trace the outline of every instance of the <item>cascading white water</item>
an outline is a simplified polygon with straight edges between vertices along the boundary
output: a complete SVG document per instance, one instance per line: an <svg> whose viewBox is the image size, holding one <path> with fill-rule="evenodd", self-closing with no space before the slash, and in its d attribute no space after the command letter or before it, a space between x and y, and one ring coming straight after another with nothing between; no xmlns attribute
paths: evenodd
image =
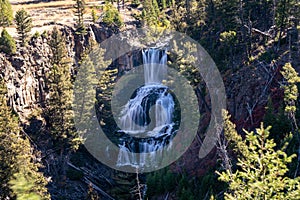
<svg viewBox="0 0 300 200"><path fill-rule="evenodd" d="M158 153L162 153L162 147L167 143L166 138L171 135L174 123L172 121L174 109L174 100L167 87L161 84L166 75L166 69L167 55L165 50L154 49L150 48L142 52L144 69L145 86L138 89L135 96L125 105L121 113L120 122L120 127L122 132L130 135L130 137L136 138L147 137L147 139L142 139L137 142L129 138L130 142L125 140L119 145L120 149L117 164L119 166L128 166L142 167L146 166L146 163L151 163L152 166L157 164L155 158ZM150 117L149 115L152 111L156 113ZM139 153L139 157L138 155L134 153Z"/></svg>
<svg viewBox="0 0 300 200"><path fill-rule="evenodd" d="M121 113L120 121L121 129L126 133L137 136L142 133L146 133L147 136L155 136L155 131L161 130L164 126L172 123L172 114L174 110L174 103L172 95L168 92L167 88L161 85L146 85L138 90L136 96L127 103ZM155 112L155 120L151 119L151 124L147 124L149 113L151 110L149 101L153 100L155 98L157 99L155 103L152 108L153 112ZM149 130L149 127L153 127L153 130Z"/></svg>
<svg viewBox="0 0 300 200"><path fill-rule="evenodd" d="M166 67L167 59L167 55L165 50L161 50L152 48L144 51L142 51L144 68L144 73L145 83L146 85L157 84L161 84L163 79L165 78L167 69ZM161 52L163 54L160 56Z"/></svg>

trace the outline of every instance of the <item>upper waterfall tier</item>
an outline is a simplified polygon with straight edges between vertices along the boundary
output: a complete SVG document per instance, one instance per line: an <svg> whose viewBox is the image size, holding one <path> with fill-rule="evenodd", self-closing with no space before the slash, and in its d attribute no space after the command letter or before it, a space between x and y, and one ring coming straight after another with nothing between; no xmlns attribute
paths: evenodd
<svg viewBox="0 0 300 200"><path fill-rule="evenodd" d="M146 85L153 84L161 84L163 79L165 78L167 70L167 65L166 67L167 61L167 57L166 50L162 50L154 48L150 48L142 51L143 58L144 72L145 83Z"/></svg>

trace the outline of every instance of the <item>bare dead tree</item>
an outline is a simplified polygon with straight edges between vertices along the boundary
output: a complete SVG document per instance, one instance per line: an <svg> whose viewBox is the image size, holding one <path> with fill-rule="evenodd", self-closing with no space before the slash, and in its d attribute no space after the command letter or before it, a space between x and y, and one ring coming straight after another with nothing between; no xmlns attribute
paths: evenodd
<svg viewBox="0 0 300 200"><path fill-rule="evenodd" d="M140 200L142 200L141 187L139 179L139 175L138 168L136 170L136 176L137 184L137 188L139 199Z"/></svg>
<svg viewBox="0 0 300 200"><path fill-rule="evenodd" d="M227 149L228 149L228 142L224 137L223 131L221 126L217 126L217 145L218 155L221 160L222 160L222 164L221 164L224 169L225 170L229 170L232 175L232 166L231 159L229 157Z"/></svg>

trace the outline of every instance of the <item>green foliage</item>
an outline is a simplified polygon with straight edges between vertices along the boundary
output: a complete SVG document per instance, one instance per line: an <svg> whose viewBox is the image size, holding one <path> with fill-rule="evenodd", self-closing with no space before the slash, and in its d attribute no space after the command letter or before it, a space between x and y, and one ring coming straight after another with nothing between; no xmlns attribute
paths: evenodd
<svg viewBox="0 0 300 200"><path fill-rule="evenodd" d="M281 73L286 81L286 83L283 87L284 91L284 101L286 105L285 110L286 113L290 115L295 113L296 109L295 102L296 101L298 96L298 92L297 83L299 83L300 82L300 78L298 75L298 74L292 66L291 63L286 63L283 67Z"/></svg>
<svg viewBox="0 0 300 200"><path fill-rule="evenodd" d="M131 6L135 8L136 8L141 4L140 0L132 0Z"/></svg>
<svg viewBox="0 0 300 200"><path fill-rule="evenodd" d="M294 17L295 19L298 15L299 18L300 3L296 1L298 0L281 0L283 1L279 1L277 5L277 9L275 15L275 21L277 26L282 29L286 27L287 26L289 22L291 22L290 18Z"/></svg>
<svg viewBox="0 0 300 200"><path fill-rule="evenodd" d="M87 34L86 33L86 28L84 24L84 20L83 16L85 12L85 6L86 4L84 0L73 0L75 1L74 10L74 14L76 17L76 24L75 26L76 30L76 34L83 35Z"/></svg>
<svg viewBox="0 0 300 200"><path fill-rule="evenodd" d="M222 32L220 35L220 41L227 44L228 46L233 45L237 42L236 33L235 31L224 31L226 32Z"/></svg>
<svg viewBox="0 0 300 200"><path fill-rule="evenodd" d="M200 83L202 79L199 70L195 65L197 59L194 53L198 50L197 49L195 45L189 42L178 44L177 44L175 40L173 46L174 46L173 50L174 54L170 54L169 56L171 61L168 63L170 67L176 69L180 74L184 76L190 81L190 85L194 88L196 88Z"/></svg>
<svg viewBox="0 0 300 200"><path fill-rule="evenodd" d="M30 180L26 179L22 173L19 173L15 175L15 179L11 180L10 183L12 185L12 189L15 193L17 197L17 200L39 200L42 198L39 195L33 192L32 193L34 186L35 188L34 181L35 180Z"/></svg>
<svg viewBox="0 0 300 200"><path fill-rule="evenodd" d="M71 82L70 65L67 58L66 53L66 49L63 37L61 33L57 29L53 29L51 36L50 45L52 53L51 61L53 65L48 75L49 87L49 98L47 101L47 112L48 120L50 131L53 137L58 143L58 145L62 148L68 147L70 145L72 149L76 150L81 142L80 138L75 130L74 123L74 114L72 108L73 90L73 86Z"/></svg>
<svg viewBox="0 0 300 200"><path fill-rule="evenodd" d="M110 27L115 27L120 28L123 24L123 22L119 13L117 9L110 3L106 3L104 7L104 13L102 21Z"/></svg>
<svg viewBox="0 0 300 200"><path fill-rule="evenodd" d="M115 81L117 77L118 70L116 69L112 69L110 70L106 70L103 72L97 88L97 93L98 107L103 109L102 113L103 112L100 122L101 125L107 125L109 128L112 122L108 119L111 119L113 116L111 112L111 99L113 90L115 85ZM105 119L103 118L102 117L105 117Z"/></svg>
<svg viewBox="0 0 300 200"><path fill-rule="evenodd" d="M231 143L233 150L238 153L246 154L248 153L248 149L247 146L243 141L242 137L237 133L235 124L230 121L230 117L231 117L226 110L223 110L222 113L224 124L223 126L225 138L227 139L229 143Z"/></svg>
<svg viewBox="0 0 300 200"><path fill-rule="evenodd" d="M62 35L61 31L55 26L52 31L50 37L50 39L48 43L50 47L52 53L51 60L50 60L52 65L62 65L66 63L67 62L66 57L65 39L64 38Z"/></svg>
<svg viewBox="0 0 300 200"><path fill-rule="evenodd" d="M155 27L166 28L170 27L170 23L166 15L163 11L166 7L166 1L161 1L159 6L157 0L150 0L148 1L143 1L143 8L141 16L143 25L146 26L151 27Z"/></svg>
<svg viewBox="0 0 300 200"><path fill-rule="evenodd" d="M39 171L40 164L32 161L36 160L31 147L29 140L21 135L17 117L13 115L11 109L7 106L6 93L6 88L3 80L0 80L0 173L0 178L1 182L0 187L0 199L8 199L16 197L19 199L29 199L29 197L44 197L42 199L49 199L46 187L47 181ZM22 186L26 185L26 187Z"/></svg>
<svg viewBox="0 0 300 200"><path fill-rule="evenodd" d="M285 144L281 142L284 142L283 138L287 137L292 130L292 127L289 119L286 116L283 108L281 105L278 109L278 111L275 111L272 101L269 99L266 109L266 113L264 117L264 123L265 127L269 126L273 126L272 127L270 130L270 137L274 139L275 143L280 146L284 145ZM280 130L280 133L277 131Z"/></svg>
<svg viewBox="0 0 300 200"><path fill-rule="evenodd" d="M177 192L177 196L178 196L180 200L187 200L194 199L193 194L191 190L190 183L187 176L183 174L180 179L178 185Z"/></svg>
<svg viewBox="0 0 300 200"><path fill-rule="evenodd" d="M92 18L92 22L95 23L96 23L97 19L98 19L95 9L92 9L91 14Z"/></svg>
<svg viewBox="0 0 300 200"><path fill-rule="evenodd" d="M240 5L240 1L238 0L230 0L224 1L220 0L216 0L215 2L214 0L214 5L215 13L211 13L210 17L214 17L216 18L212 20L215 22L219 25L219 28L221 32L228 30L236 30L236 29L238 25L238 18L239 18L237 10L238 10Z"/></svg>
<svg viewBox="0 0 300 200"><path fill-rule="evenodd" d="M199 177L189 177L186 173L181 174L177 174L166 168L150 173L146 175L147 193L147 197L150 199L160 196L167 193L176 193L176 199L188 200L201 199L206 199L208 195L212 194L217 194L224 190L224 183L217 180L217 177L214 172L208 172L205 176Z"/></svg>
<svg viewBox="0 0 300 200"><path fill-rule="evenodd" d="M167 5L167 4L166 0L161 0L161 7L162 9L166 9Z"/></svg>
<svg viewBox="0 0 300 200"><path fill-rule="evenodd" d="M235 31L229 30L231 31L225 31L220 34L220 39L219 39L221 43L220 48L220 58L222 58L222 60L221 62L223 66L231 66L233 69L233 65L235 58L234 59L235 48L238 41L237 38L237 34Z"/></svg>
<svg viewBox="0 0 300 200"><path fill-rule="evenodd" d="M41 35L42 38L44 39L48 38L48 32L45 30L44 30Z"/></svg>
<svg viewBox="0 0 300 200"><path fill-rule="evenodd" d="M16 51L16 46L15 41L9 34L6 30L7 29L3 29L1 34L0 41L0 51L1 51L8 54L14 54Z"/></svg>
<svg viewBox="0 0 300 200"><path fill-rule="evenodd" d="M147 187L147 196L150 197L161 194L165 192L170 192L174 190L176 186L176 183L177 175L171 172L171 171L167 169L163 169L152 173L147 174L147 178L146 176L147 182L146 181Z"/></svg>
<svg viewBox="0 0 300 200"><path fill-rule="evenodd" d="M30 32L32 28L32 19L31 19L29 14L23 9L17 11L15 15L15 20L17 28L17 33L19 34L19 38L21 45L21 46L25 46Z"/></svg>
<svg viewBox="0 0 300 200"><path fill-rule="evenodd" d="M79 72L80 76L77 76L75 85L74 86L74 94L76 97L76 101L73 106L76 116L76 123L78 127L81 127L81 131L80 134L87 134L89 127L85 121L89 121L92 115L91 113L94 109L96 101L96 93L95 89L98 85L99 81L96 76L102 74L110 62L104 60L104 55L105 51L96 45L90 44L90 51L83 55L81 60L79 64L80 64Z"/></svg>
<svg viewBox="0 0 300 200"><path fill-rule="evenodd" d="M36 39L41 36L40 35L40 34L37 30L32 37L32 38Z"/></svg>
<svg viewBox="0 0 300 200"><path fill-rule="evenodd" d="M10 0L1 0L0 3L0 27L6 27L12 24L13 20L13 11L11 7L11 5L9 1Z"/></svg>
<svg viewBox="0 0 300 200"><path fill-rule="evenodd" d="M286 143L283 148L278 150L274 150L275 144L273 140L268 139L270 133L269 131L271 127L264 128L263 125L254 132L254 131L249 132L245 131L246 136L245 140L241 140L241 137L237 137L233 125L229 120L228 114L224 111L224 123L228 125L224 131L227 136L226 137L233 143L240 154L239 155L237 165L240 168L233 173L228 170L222 173L216 172L220 175L219 179L229 184L229 192L225 194L225 199L293 199L297 199L300 194L300 178L291 179L284 175L288 172L287 163L288 165L296 155L288 156L284 151L287 145Z"/></svg>

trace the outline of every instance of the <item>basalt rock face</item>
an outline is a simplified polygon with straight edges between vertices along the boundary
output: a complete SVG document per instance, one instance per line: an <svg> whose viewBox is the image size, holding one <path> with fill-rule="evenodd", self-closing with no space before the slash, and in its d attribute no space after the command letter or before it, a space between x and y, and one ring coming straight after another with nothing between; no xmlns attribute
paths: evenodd
<svg viewBox="0 0 300 200"><path fill-rule="evenodd" d="M51 66L49 62L50 51L49 47L46 42L46 39L40 38L33 40L30 45L26 48L19 49L18 54L8 57L7 58L4 54L0 54L0 62L1 74L4 78L7 85L8 93L8 101L15 111L19 114L21 119L24 119L31 111L33 109L43 105L46 97L46 73L50 70Z"/></svg>
<svg viewBox="0 0 300 200"><path fill-rule="evenodd" d="M239 133L243 134L242 129L251 130L260 126L260 124L263 120L265 112L265 108L269 98L275 96L277 102L282 102L283 97L283 93L279 83L282 79L280 72L281 67L283 66L283 62L275 63L269 63L254 61L251 66L244 66L236 72L229 71L223 75L223 79L226 92L227 108L226 108L232 116L232 121L234 122ZM206 110L199 126L200 131L189 148L176 163L172 165L172 169L178 172L184 171L188 171L191 175L202 176L217 164L218 154L217 148L214 148L207 156L202 159L199 159L198 154L205 136L205 128L210 124L210 112ZM210 99L208 95L206 95L205 100L209 107L211 107ZM200 104L202 101L200 98Z"/></svg>
<svg viewBox="0 0 300 200"><path fill-rule="evenodd" d="M23 120L35 109L39 107L43 107L47 96L47 74L51 68L50 59L51 55L51 51L48 43L49 39L45 36L39 36L31 39L26 47L20 47L15 55L9 56L0 53L0 63L1 75L4 79L6 83L8 91L7 97L9 105L18 113L21 120ZM72 30L65 27L62 30L64 35L66 35L66 44L68 57L74 57L74 46Z"/></svg>
<svg viewBox="0 0 300 200"><path fill-rule="evenodd" d="M32 38L26 47L18 48L17 54L9 56L0 52L0 76L4 78L6 84L8 89L8 102L15 112L19 114L21 121L25 120L33 110L39 107L44 107L48 92L47 81L47 74L52 67L50 63L51 51L48 44L49 36L42 35L36 38ZM68 57L76 63L80 60L80 56L88 44L89 44L90 38L96 39L99 43L110 37L112 33L108 32L99 26L95 26L89 27L87 35L81 40L79 35L77 35L73 29L69 27L63 26L64 27L59 27L65 37ZM120 76L124 71L132 69L134 64L133 60L140 56L140 52L131 52L122 56L113 62L113 64L109 67L118 69ZM70 65L71 69L71 73L75 73L76 64Z"/></svg>

